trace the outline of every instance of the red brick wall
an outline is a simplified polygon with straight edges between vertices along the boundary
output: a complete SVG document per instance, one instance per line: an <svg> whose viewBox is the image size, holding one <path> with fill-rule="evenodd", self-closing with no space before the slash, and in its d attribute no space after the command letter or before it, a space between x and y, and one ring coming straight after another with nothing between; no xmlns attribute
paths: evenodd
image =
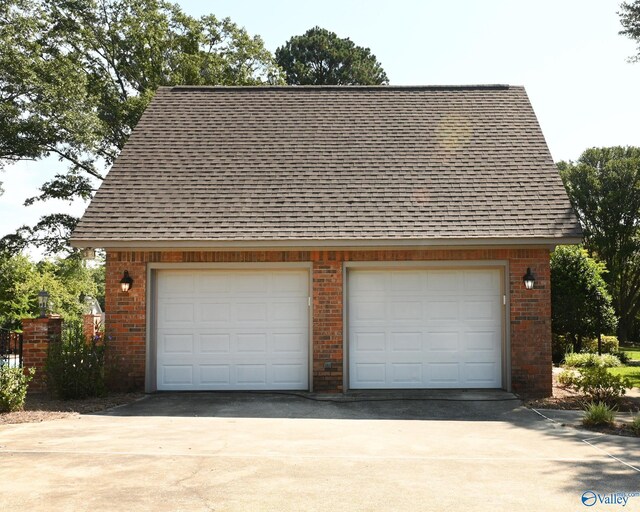
<svg viewBox="0 0 640 512"><path fill-rule="evenodd" d="M46 379L45 366L49 344L50 340L60 340L62 329L62 319L58 317L45 317L47 318L22 319L23 335L23 365L24 369L35 368L36 372L29 386L29 391L41 392L46 390Z"/></svg>
<svg viewBox="0 0 640 512"><path fill-rule="evenodd" d="M264 251L220 251L125 252L107 251L106 332L113 337L111 344L116 355L117 377L113 382L120 388L142 389L144 383L145 361L145 303L147 262L312 262L313 266L313 383L315 392L340 392L343 387L343 261L396 261L509 260L512 386L514 391L527 395L543 396L551 393L551 336L550 313L549 254L548 249L484 249L470 250L458 249L453 250ZM536 279L535 290L525 290L521 278L530 266ZM135 281L129 293L121 293L119 283L125 269Z"/></svg>

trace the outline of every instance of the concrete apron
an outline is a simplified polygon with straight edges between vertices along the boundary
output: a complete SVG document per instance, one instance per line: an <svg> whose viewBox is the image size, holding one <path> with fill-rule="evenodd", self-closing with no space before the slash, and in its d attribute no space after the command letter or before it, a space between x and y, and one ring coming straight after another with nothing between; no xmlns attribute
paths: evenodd
<svg viewBox="0 0 640 512"><path fill-rule="evenodd" d="M562 427L521 406L518 400L463 401L407 398L369 401L318 402L296 396L256 394L162 393L102 415L81 416L36 424L0 426L0 474L0 494L11 497L11 505L36 510L152 510L156 511L243 510L377 510L582 510L581 496L588 488L598 492L640 491L640 443L635 439L604 436ZM640 497L625 510L640 506Z"/></svg>

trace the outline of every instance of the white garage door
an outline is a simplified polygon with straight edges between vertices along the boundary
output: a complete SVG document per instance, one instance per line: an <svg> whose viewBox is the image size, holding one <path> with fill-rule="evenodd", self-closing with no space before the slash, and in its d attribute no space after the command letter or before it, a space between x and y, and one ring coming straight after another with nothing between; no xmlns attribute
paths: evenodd
<svg viewBox="0 0 640 512"><path fill-rule="evenodd" d="M393 388L502 388L502 313L501 272L497 270L362 270L354 269L349 271L348 294L350 388L355 389Z"/></svg>
<svg viewBox="0 0 640 512"><path fill-rule="evenodd" d="M157 272L157 390L222 390L309 389L308 375L308 272L304 270L205 270L184 271L162 270Z"/></svg>

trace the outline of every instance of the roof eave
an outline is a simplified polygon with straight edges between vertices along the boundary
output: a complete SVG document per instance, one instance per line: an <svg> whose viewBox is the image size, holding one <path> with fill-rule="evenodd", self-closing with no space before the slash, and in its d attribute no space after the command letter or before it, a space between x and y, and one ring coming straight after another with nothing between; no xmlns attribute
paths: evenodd
<svg viewBox="0 0 640 512"><path fill-rule="evenodd" d="M90 239L74 238L71 242L72 246L78 248L96 248L130 250L134 249L165 250L187 249L192 250L233 250L256 249L262 250L271 249L275 250L304 248L309 249L314 248L326 250L331 249L360 248L447 248L508 247L521 246L530 247L534 246L552 248L558 245L574 245L582 242L582 238L578 236L565 236L561 237L539 237L517 238L504 237L484 238L394 239L292 239L270 240L207 240L189 239L172 240L168 239L144 240Z"/></svg>

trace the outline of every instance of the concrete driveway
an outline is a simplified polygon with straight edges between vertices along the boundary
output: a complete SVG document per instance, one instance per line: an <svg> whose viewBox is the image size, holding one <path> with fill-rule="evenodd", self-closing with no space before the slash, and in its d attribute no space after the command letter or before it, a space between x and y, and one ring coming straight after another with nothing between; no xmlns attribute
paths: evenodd
<svg viewBox="0 0 640 512"><path fill-rule="evenodd" d="M508 511L640 510L640 497L627 497L626 506L599 504L587 508L580 499L588 489L600 494L620 492L640 493L640 440L582 432L554 423L525 408L511 394L495 393L382 394L362 395L331 401L271 394L157 394L111 412L34 424L0 426L0 495L3 503L16 510L159 511L258 510L289 511L316 510L363 510Z"/></svg>

